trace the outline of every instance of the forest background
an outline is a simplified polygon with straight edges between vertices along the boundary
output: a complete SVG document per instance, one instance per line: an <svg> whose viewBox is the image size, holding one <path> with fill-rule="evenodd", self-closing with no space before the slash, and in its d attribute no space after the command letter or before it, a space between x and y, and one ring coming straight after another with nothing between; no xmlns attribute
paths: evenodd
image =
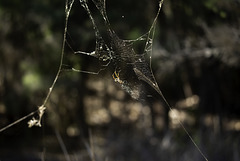
<svg viewBox="0 0 240 161"><path fill-rule="evenodd" d="M210 160L226 161L240 161L240 36L240 0L204 0L200 1L184 0L175 1L171 0L165 0L162 10L158 19L154 42L152 62L152 69L161 90L169 102L173 106L173 110L169 111L163 101L154 93L151 99L146 97L144 103L134 100L115 83L109 70L105 70L96 75L72 72L63 72L59 79L47 105L47 110L43 120L43 127L27 128L28 119L0 133L0 160L65 160L67 155L70 160L94 160L93 151L96 160L111 160L116 161L146 160L151 161L199 160L203 159L179 124L177 120L181 120L196 142ZM0 128L5 126L35 110L41 105L56 74L59 62L63 35L65 14L64 9L65 2L56 0L36 0L25 2L18 0L0 0ZM158 4L157 0L114 0L106 2L107 11L112 27L121 39L135 39L147 32L157 12ZM82 55L74 55L73 51L93 51L95 47L95 37L92 25L85 11L76 0L70 14L67 40L69 44L66 48L64 63L66 67L72 67L87 71L98 71L100 67L96 59ZM89 139L92 143L92 147L87 148ZM61 152L64 146L69 154ZM60 142L61 138L64 143Z"/></svg>

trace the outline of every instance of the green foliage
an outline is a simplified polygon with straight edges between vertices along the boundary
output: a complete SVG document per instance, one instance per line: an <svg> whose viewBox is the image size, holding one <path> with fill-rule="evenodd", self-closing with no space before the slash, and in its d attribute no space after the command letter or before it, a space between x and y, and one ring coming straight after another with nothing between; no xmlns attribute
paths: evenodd
<svg viewBox="0 0 240 161"><path fill-rule="evenodd" d="M226 18L227 17L227 13L221 8L221 3L222 5L223 1L213 0L209 0L205 1L204 5L210 10L214 12L214 13L218 15L222 18Z"/></svg>

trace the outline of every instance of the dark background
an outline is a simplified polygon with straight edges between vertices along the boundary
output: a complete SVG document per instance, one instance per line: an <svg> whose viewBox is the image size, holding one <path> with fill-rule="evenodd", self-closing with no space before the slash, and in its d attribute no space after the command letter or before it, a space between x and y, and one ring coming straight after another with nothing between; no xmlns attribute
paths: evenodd
<svg viewBox="0 0 240 161"><path fill-rule="evenodd" d="M143 104L130 98L113 80L111 70L107 69L95 75L72 72L66 72L62 73L47 104L47 110L43 119L43 127L27 128L27 122L30 118L0 133L0 160L68 160L92 160L127 161L141 160L148 161L204 160L180 125L178 119L182 122L200 148L210 161L240 161L240 155L240 25L240 0L204 0L200 1L184 0L165 0L158 21L154 42L152 62L152 68L157 81L164 95L174 108L170 112L160 97L155 95ZM65 2L54 0L34 0L25 2L18 0L0 0L0 124L1 128L37 109L41 105L56 74L59 65L65 18L64 8ZM135 39L148 31L159 7L156 0L108 0L106 4L111 26L122 39ZM97 59L86 56L73 55L73 51L78 50L92 52L95 47L95 37L92 25L85 11L77 0L73 6L69 19L67 41L71 45L66 47L64 61L65 67L73 67L81 70L97 72L101 67ZM64 154L60 147L65 147L69 155ZM93 14L99 17L100 13L96 10ZM60 140L60 135L64 144ZM91 153L95 154L93 158Z"/></svg>

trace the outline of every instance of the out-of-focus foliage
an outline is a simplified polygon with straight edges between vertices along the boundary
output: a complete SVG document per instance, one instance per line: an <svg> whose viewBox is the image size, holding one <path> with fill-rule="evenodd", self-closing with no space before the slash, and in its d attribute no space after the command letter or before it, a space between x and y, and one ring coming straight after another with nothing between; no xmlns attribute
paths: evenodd
<svg viewBox="0 0 240 161"><path fill-rule="evenodd" d="M109 158L109 160L167 160L171 161L188 159L197 160L201 157L178 124L178 118L182 121L203 151L207 153L209 160L239 160L240 104L240 31L239 27L240 17L240 2L236 0L204 0L200 1L184 0L165 0L159 19L154 41L154 50L152 60L153 71L161 89L174 110L169 112L158 96L153 93L153 98L146 97L145 104L133 100L116 85L111 77L112 73L106 70L97 75L69 72L62 73L47 106L47 110L42 128L27 129L26 121L21 123L0 134L0 160L7 158L14 160L13 154L18 157L40 159L36 152L40 149L46 149L45 158L56 159L53 154L62 153L53 129L58 129L62 134L68 151L80 160L91 160L81 139L89 137L89 128L93 131L92 137L94 141L95 153L101 159ZM0 128L33 111L42 103L57 71L60 57L64 25L64 1L54 0L33 0L25 2L18 0L0 0ZM106 0L107 13L112 27L122 39L135 39L148 31L158 8L157 0ZM96 59L85 56L74 55L73 51L81 50L90 52L94 50L95 38L91 23L86 13L77 0L70 15L67 41L69 45L66 49L64 63L66 68L72 67L87 71L98 71L101 67ZM29 147L33 149L31 154L24 155ZM97 11L93 13L97 18L101 18Z"/></svg>

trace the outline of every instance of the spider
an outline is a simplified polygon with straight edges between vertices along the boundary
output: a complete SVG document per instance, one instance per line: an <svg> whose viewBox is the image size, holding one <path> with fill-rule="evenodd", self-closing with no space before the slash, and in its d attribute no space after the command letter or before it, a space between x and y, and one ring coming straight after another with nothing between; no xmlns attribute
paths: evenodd
<svg viewBox="0 0 240 161"><path fill-rule="evenodd" d="M113 78L115 82L117 82L121 84L123 84L123 81L120 79L119 74L120 72L117 73L116 70L112 75Z"/></svg>

